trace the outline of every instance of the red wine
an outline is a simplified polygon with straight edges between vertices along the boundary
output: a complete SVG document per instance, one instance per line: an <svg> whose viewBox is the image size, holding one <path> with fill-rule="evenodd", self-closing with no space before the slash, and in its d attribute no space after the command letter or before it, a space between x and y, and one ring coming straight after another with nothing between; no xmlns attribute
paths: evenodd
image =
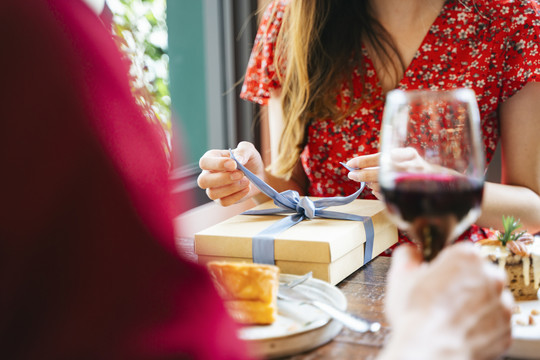
<svg viewBox="0 0 540 360"><path fill-rule="evenodd" d="M428 261L434 258L450 240L454 230L467 216L471 211L480 208L483 192L483 182L450 175L415 175L404 175L396 179L394 188L381 187L389 213L407 225L406 227L413 239L418 241L422 247L424 258Z"/></svg>

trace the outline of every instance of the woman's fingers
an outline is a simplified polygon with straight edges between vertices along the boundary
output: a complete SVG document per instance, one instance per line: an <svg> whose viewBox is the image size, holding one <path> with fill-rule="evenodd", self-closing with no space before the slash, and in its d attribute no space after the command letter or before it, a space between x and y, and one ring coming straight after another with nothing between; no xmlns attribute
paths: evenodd
<svg viewBox="0 0 540 360"><path fill-rule="evenodd" d="M217 201L223 205L226 206L234 204L241 200L249 193L250 189L250 184L246 177L242 179L229 185L215 188L207 188L206 191L207 196L212 200Z"/></svg>
<svg viewBox="0 0 540 360"><path fill-rule="evenodd" d="M233 151L234 154L236 159L243 165L245 165L247 161L253 157L254 153L257 153L257 151L253 144L249 142L243 141L241 141Z"/></svg>
<svg viewBox="0 0 540 360"><path fill-rule="evenodd" d="M243 200L249 193L251 189L249 183L249 181L247 186L241 190L230 195L220 198L216 200L215 201L219 203L223 206L229 206L237 203Z"/></svg>
<svg viewBox="0 0 540 360"><path fill-rule="evenodd" d="M349 179L360 182L362 181L367 183L371 183L378 182L378 180L379 168L370 168L366 169L362 169L351 171L348 174Z"/></svg>
<svg viewBox="0 0 540 360"><path fill-rule="evenodd" d="M244 141L239 143L237 147L233 150L235 157L239 163L243 165L257 176L261 176L264 171L264 165L260 154L252 143Z"/></svg>
<svg viewBox="0 0 540 360"><path fill-rule="evenodd" d="M231 159L228 150L208 150L199 161L199 166L202 170L213 171L232 171L236 169L236 165L235 161Z"/></svg>
<svg viewBox="0 0 540 360"><path fill-rule="evenodd" d="M416 149L415 149L411 147L405 147L403 148L398 148L392 149L391 153L390 153L392 161L397 162L415 160L413 159L421 158Z"/></svg>
<svg viewBox="0 0 540 360"><path fill-rule="evenodd" d="M240 170L230 171L213 172L205 170L198 176L197 183L200 188L205 189L217 187L221 187L229 185L244 179L244 175Z"/></svg>
<svg viewBox="0 0 540 360"><path fill-rule="evenodd" d="M376 153L374 154L366 155L355 157L347 162L347 166L357 169L360 169L372 167L378 167L379 165L379 161L380 153Z"/></svg>
<svg viewBox="0 0 540 360"><path fill-rule="evenodd" d="M251 187L249 181L244 175L242 171L238 170L236 161L231 158L229 150L214 150L207 151L199 161L199 166L203 170L197 179L197 183L199 187L206 190L206 194L210 199L218 202L225 206L231 205L245 199L249 196L253 196L257 190L255 187ZM264 165L261 157L254 145L248 142L241 142L233 151L237 161L254 173L259 176L264 172Z"/></svg>
<svg viewBox="0 0 540 360"><path fill-rule="evenodd" d="M374 196L379 199L382 199L382 195L380 192L380 187L378 181L379 172L379 168L370 168L368 169L364 169L352 171L351 170L348 174L349 179L359 182L365 182L367 186L371 191Z"/></svg>
<svg viewBox="0 0 540 360"><path fill-rule="evenodd" d="M379 161L380 153L365 155L356 157L352 159L347 162L347 166L351 167L358 170L349 171L348 175L349 179L359 182L373 183L378 183L379 167Z"/></svg>

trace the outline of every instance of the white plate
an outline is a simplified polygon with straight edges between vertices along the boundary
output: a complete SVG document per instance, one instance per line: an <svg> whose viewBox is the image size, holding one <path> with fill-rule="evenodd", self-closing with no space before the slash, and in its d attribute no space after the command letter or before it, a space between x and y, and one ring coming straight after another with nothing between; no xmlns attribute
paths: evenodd
<svg viewBox="0 0 540 360"><path fill-rule="evenodd" d="M278 300L278 318L273 324L265 326L248 326L241 328L239 337L247 342L251 352L255 357L270 358L292 355L312 349L328 342L334 338L342 329L342 324L332 319L324 313L310 305ZM346 310L347 300L343 293L337 288L324 281L312 278L294 288L311 298L328 303L342 310ZM299 277L295 275L282 274L279 282L288 282Z"/></svg>
<svg viewBox="0 0 540 360"><path fill-rule="evenodd" d="M529 316L534 308L535 309L540 312L540 300L536 300L534 301L521 301L516 303L520 309L520 313L512 315L512 334L513 342L507 354L507 356L514 358L527 359L540 359L540 315L533 316L536 325L522 325L518 324L518 321L528 323Z"/></svg>

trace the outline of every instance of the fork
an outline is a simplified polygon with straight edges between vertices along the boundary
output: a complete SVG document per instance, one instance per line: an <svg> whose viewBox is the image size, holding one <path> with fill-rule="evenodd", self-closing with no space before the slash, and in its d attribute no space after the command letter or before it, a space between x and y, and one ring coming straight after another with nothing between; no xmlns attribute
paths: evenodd
<svg viewBox="0 0 540 360"><path fill-rule="evenodd" d="M312 278L312 273L311 271L299 277L292 280L287 283L280 284L280 287L284 286L285 287L290 288L294 288L294 287L303 283L311 278Z"/></svg>
<svg viewBox="0 0 540 360"><path fill-rule="evenodd" d="M285 284L280 284L277 297L281 300L304 303L309 304L321 310L350 329L354 331L363 333L368 331L373 332L379 331L381 327L380 323L376 322L370 322L360 318L320 301L314 300L295 290L294 287L306 281L313 276L311 272L310 272L301 277L293 280Z"/></svg>

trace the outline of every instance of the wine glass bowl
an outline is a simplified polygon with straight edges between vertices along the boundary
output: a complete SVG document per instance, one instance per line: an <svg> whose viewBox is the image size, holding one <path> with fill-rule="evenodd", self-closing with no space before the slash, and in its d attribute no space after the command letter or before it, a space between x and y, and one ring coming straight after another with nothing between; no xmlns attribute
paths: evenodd
<svg viewBox="0 0 540 360"><path fill-rule="evenodd" d="M391 219L416 243L421 246L424 258L428 261L434 258L443 247L452 242L479 217L482 198L485 169L478 108L473 90L467 89L456 89L445 91L429 91L420 90L410 91L394 90L388 93L383 115L381 139L381 154L379 180L381 191Z"/></svg>

